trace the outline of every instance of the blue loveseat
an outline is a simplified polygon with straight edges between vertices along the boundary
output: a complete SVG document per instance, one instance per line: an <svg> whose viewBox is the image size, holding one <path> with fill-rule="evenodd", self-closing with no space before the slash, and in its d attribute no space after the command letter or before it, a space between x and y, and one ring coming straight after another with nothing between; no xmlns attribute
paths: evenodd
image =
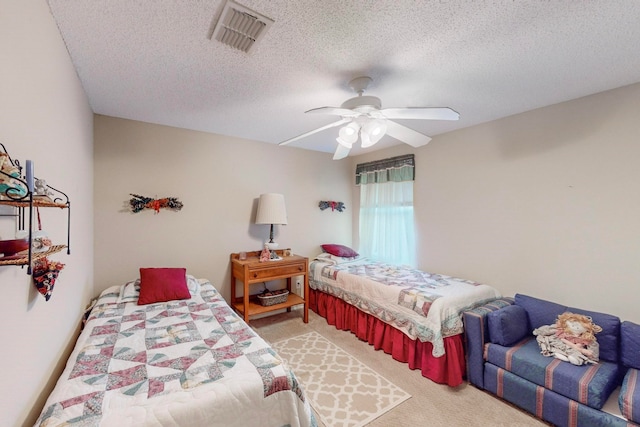
<svg viewBox="0 0 640 427"><path fill-rule="evenodd" d="M478 388L486 390L548 422L558 426L631 426L640 425L640 326L630 322L621 322L617 316L570 307L525 295L518 294L513 298L499 299L463 313L467 363L467 380ZM544 357L532 332L538 327L555 323L557 316L566 311L588 315L603 330L596 335L600 350L600 360L598 364L577 366L552 357ZM615 414L601 410L606 402L616 395L620 412Z"/></svg>

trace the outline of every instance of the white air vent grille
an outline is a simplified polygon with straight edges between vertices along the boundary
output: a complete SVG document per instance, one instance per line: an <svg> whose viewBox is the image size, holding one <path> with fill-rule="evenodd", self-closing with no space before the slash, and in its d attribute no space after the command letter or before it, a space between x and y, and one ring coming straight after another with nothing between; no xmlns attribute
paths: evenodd
<svg viewBox="0 0 640 427"><path fill-rule="evenodd" d="M227 0L223 10L213 31L212 38L231 47L248 53L254 46L256 42L263 37L269 27L274 21L230 0Z"/></svg>

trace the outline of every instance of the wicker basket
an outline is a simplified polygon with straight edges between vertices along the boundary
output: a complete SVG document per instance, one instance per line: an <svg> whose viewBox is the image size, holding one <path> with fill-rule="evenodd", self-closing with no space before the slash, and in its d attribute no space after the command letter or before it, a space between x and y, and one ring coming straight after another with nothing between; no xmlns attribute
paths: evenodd
<svg viewBox="0 0 640 427"><path fill-rule="evenodd" d="M270 295L258 294L257 297L259 301L262 306L269 306L286 302L288 297L289 291L285 289L279 290L269 292Z"/></svg>

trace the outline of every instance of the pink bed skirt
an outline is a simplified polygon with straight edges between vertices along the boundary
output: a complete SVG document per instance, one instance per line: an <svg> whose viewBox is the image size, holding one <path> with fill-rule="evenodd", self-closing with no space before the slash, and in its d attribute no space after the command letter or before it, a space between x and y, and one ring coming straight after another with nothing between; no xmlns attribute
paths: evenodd
<svg viewBox="0 0 640 427"><path fill-rule="evenodd" d="M431 343L411 339L398 330L382 321L333 296L310 288L310 308L315 312L326 319L328 323L340 330L349 330L362 340L367 342L377 350L381 349L398 361L408 363L409 369L420 369L423 376L436 382L454 387L462 384L465 371L465 360L462 334L450 337L444 338L445 355L438 358L433 357Z"/></svg>

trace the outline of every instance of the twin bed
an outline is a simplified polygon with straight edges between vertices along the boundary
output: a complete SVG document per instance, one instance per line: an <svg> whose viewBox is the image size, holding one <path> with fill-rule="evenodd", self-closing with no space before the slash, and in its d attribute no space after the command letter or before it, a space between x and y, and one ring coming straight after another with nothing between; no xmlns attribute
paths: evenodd
<svg viewBox="0 0 640 427"><path fill-rule="evenodd" d="M407 363L410 369L420 369L423 376L436 382L455 387L463 383L465 372L465 356L463 342L462 311L501 297L498 291L490 286L470 281L372 261L362 257L344 257L323 253L310 262L310 308L338 329L351 331L359 338L391 355L396 360Z"/></svg>
<svg viewBox="0 0 640 427"><path fill-rule="evenodd" d="M271 347L262 339L236 314L208 281L187 276L189 294L185 298L138 306L140 281L132 282L105 290L94 305L61 377L47 401L37 422L39 426L75 425L80 426L242 426L307 427L316 425L309 404L297 379Z"/></svg>

